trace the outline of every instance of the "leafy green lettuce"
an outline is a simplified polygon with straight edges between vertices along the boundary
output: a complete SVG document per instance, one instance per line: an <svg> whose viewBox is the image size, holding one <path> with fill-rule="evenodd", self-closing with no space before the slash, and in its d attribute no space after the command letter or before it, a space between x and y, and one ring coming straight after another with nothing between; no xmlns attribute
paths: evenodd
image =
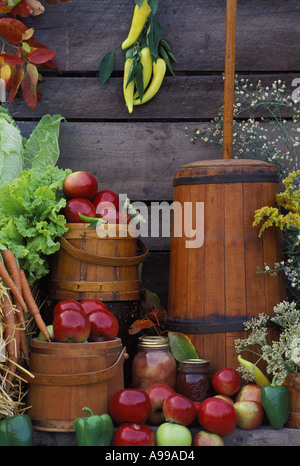
<svg viewBox="0 0 300 466"><path fill-rule="evenodd" d="M34 168L22 171L11 183L3 183L0 187L0 249L11 249L19 261L20 267L26 270L28 279L31 283L47 274L49 270L47 256L56 252L60 246L58 238L66 232L65 218L61 211L67 202L60 192L63 185L64 179L72 170L63 170L51 164L42 169Z"/></svg>
<svg viewBox="0 0 300 466"><path fill-rule="evenodd" d="M50 164L55 165L60 155L58 140L61 121L65 119L60 115L44 115L40 120L28 139L23 137L19 128L7 109L0 106L0 185L5 182L10 182L24 169L38 168L42 170Z"/></svg>

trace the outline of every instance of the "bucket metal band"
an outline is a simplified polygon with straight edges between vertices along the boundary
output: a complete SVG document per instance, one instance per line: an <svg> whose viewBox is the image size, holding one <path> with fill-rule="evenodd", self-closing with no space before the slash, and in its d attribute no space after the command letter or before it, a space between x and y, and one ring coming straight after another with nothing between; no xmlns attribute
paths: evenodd
<svg viewBox="0 0 300 466"><path fill-rule="evenodd" d="M173 180L173 186L191 185L210 184L218 184L241 183L261 183L266 182L279 183L279 177L278 173L273 171L269 173L264 172L262 173L240 173L236 174L232 173L228 174L210 175L204 175L186 176L175 178Z"/></svg>

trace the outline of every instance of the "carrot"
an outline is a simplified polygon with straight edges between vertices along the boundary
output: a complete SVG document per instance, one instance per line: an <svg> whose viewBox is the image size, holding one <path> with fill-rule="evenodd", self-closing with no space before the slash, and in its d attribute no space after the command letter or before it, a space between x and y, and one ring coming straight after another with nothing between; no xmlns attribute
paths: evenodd
<svg viewBox="0 0 300 466"><path fill-rule="evenodd" d="M20 269L21 282L22 286L22 292L25 301L31 314L32 314L39 329L43 334L48 341L51 341L51 339L45 323L43 320L38 307L32 295L31 290L24 271Z"/></svg>
<svg viewBox="0 0 300 466"><path fill-rule="evenodd" d="M19 291L22 295L22 288L20 270L16 258L14 254L10 249L6 249L2 254L7 270L13 280ZM28 360L29 358L29 353L25 331L25 322L22 305L16 298L13 300L17 311L16 316L17 314L17 319L20 325L20 330L19 332L21 349L25 358Z"/></svg>
<svg viewBox="0 0 300 466"><path fill-rule="evenodd" d="M18 357L19 337L16 324L16 320L14 310L11 302L8 296L4 296L2 304L3 319L4 325L4 334L6 343L6 347L8 356L8 365L6 382L10 383L11 385L16 371L16 364L18 361Z"/></svg>
<svg viewBox="0 0 300 466"><path fill-rule="evenodd" d="M0 277L8 288L9 288L12 294L19 302L24 310L27 310L27 307L23 298L15 283L9 274L3 262L0 259Z"/></svg>

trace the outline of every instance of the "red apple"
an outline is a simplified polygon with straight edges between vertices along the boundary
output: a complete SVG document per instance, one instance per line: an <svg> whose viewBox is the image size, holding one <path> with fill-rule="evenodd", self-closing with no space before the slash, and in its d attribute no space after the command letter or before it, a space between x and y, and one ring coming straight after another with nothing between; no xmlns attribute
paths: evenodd
<svg viewBox="0 0 300 466"><path fill-rule="evenodd" d="M219 398L215 397L209 397L202 402L200 407L198 416L200 424L204 429L210 432L221 435L226 435L233 431L237 424L238 418L236 410L232 404Z"/></svg>
<svg viewBox="0 0 300 466"><path fill-rule="evenodd" d="M145 422L148 417L151 410L151 405L150 400L148 394L144 390L138 389L125 388L120 390L112 395L109 402L109 413L115 423L120 424L129 422L140 423Z"/></svg>
<svg viewBox="0 0 300 466"><path fill-rule="evenodd" d="M103 310L108 311L108 309L107 307L102 301L94 299L89 299L81 301L80 300L80 305L81 305L85 313L88 314L92 311L97 310Z"/></svg>
<svg viewBox="0 0 300 466"><path fill-rule="evenodd" d="M72 309L67 309L57 314L54 318L53 325L53 332L55 340L59 342L68 343L82 343L86 342L89 336L91 328L91 325L87 316L83 311Z"/></svg>
<svg viewBox="0 0 300 466"><path fill-rule="evenodd" d="M262 423L264 416L264 412L262 406L258 403L254 401L237 401L234 405L238 417L238 421L237 425L242 429L248 430L251 429L255 429L259 427Z"/></svg>
<svg viewBox="0 0 300 466"><path fill-rule="evenodd" d="M112 340L116 338L118 334L119 330L119 326L118 321L114 315L110 311L103 309L93 310L89 314L85 314L89 321L91 326L89 340L95 342L99 341Z"/></svg>
<svg viewBox="0 0 300 466"><path fill-rule="evenodd" d="M222 369L213 375L212 380L212 384L214 389L217 393L222 395L231 396L235 394L239 391L241 386L240 382L240 378L236 370L230 367L227 367Z"/></svg>
<svg viewBox="0 0 300 466"><path fill-rule="evenodd" d="M225 395L215 395L216 398L224 399L223 400L228 402L232 404L233 406L234 404L234 403L233 399Z"/></svg>
<svg viewBox="0 0 300 466"><path fill-rule="evenodd" d="M80 303L77 301L73 299L66 299L68 300L59 301L54 308L53 314L54 316L64 310L69 309L73 309L83 311L83 309Z"/></svg>
<svg viewBox="0 0 300 466"><path fill-rule="evenodd" d="M93 204L95 205L97 211L97 209L98 205L102 203L109 203L114 205L117 211L118 209L119 211L119 198L117 194L110 190L106 189L98 192L93 200Z"/></svg>
<svg viewBox="0 0 300 466"><path fill-rule="evenodd" d="M103 203L97 205L97 207L96 216L112 224L127 224L129 220L129 217L125 215L125 214L118 211L113 204L109 203Z"/></svg>
<svg viewBox="0 0 300 466"><path fill-rule="evenodd" d="M64 214L68 223L87 223L79 217L78 212L85 216L96 218L96 211L95 207L92 202L87 199L83 198L73 198L68 200L64 210Z"/></svg>
<svg viewBox="0 0 300 466"><path fill-rule="evenodd" d="M192 447L193 446L224 446L224 442L221 436L220 435L209 432L207 432L203 430L201 430L196 433L193 439Z"/></svg>
<svg viewBox="0 0 300 466"><path fill-rule="evenodd" d="M176 393L169 396L165 401L163 405L163 412L166 422L174 422L181 425L186 426L190 425L193 421L197 414L197 410L193 402L181 394Z"/></svg>
<svg viewBox="0 0 300 466"><path fill-rule="evenodd" d="M150 399L151 405L151 411L147 421L151 425L157 425L161 424L165 420L162 408L165 400L172 394L176 393L171 387L165 384L155 384L146 388L145 390L148 395Z"/></svg>
<svg viewBox="0 0 300 466"><path fill-rule="evenodd" d="M68 199L80 197L81 198L86 198L92 200L96 196L98 189L98 184L96 178L91 174L87 172L81 171L77 171L70 174L65 178L63 186L63 191L66 198Z"/></svg>
<svg viewBox="0 0 300 466"><path fill-rule="evenodd" d="M124 423L117 429L115 435L113 443L114 446L155 446L155 434L149 426L139 423Z"/></svg>
<svg viewBox="0 0 300 466"><path fill-rule="evenodd" d="M241 401L254 401L258 403L260 403L261 399L261 387L255 384L250 384L242 387L242 388L238 393L235 400L236 402Z"/></svg>

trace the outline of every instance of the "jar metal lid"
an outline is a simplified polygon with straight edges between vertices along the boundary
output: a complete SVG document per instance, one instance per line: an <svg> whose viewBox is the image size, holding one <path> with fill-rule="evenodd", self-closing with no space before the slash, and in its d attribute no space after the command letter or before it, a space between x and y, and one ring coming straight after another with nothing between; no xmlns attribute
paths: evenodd
<svg viewBox="0 0 300 466"><path fill-rule="evenodd" d="M158 336L142 336L144 337L139 337L138 343L138 347L145 349L148 348L169 348L169 339L168 337Z"/></svg>
<svg viewBox="0 0 300 466"><path fill-rule="evenodd" d="M195 365L206 365L210 363L210 361L209 360L193 358L191 359L187 359L181 360L179 364L182 365L188 364Z"/></svg>

